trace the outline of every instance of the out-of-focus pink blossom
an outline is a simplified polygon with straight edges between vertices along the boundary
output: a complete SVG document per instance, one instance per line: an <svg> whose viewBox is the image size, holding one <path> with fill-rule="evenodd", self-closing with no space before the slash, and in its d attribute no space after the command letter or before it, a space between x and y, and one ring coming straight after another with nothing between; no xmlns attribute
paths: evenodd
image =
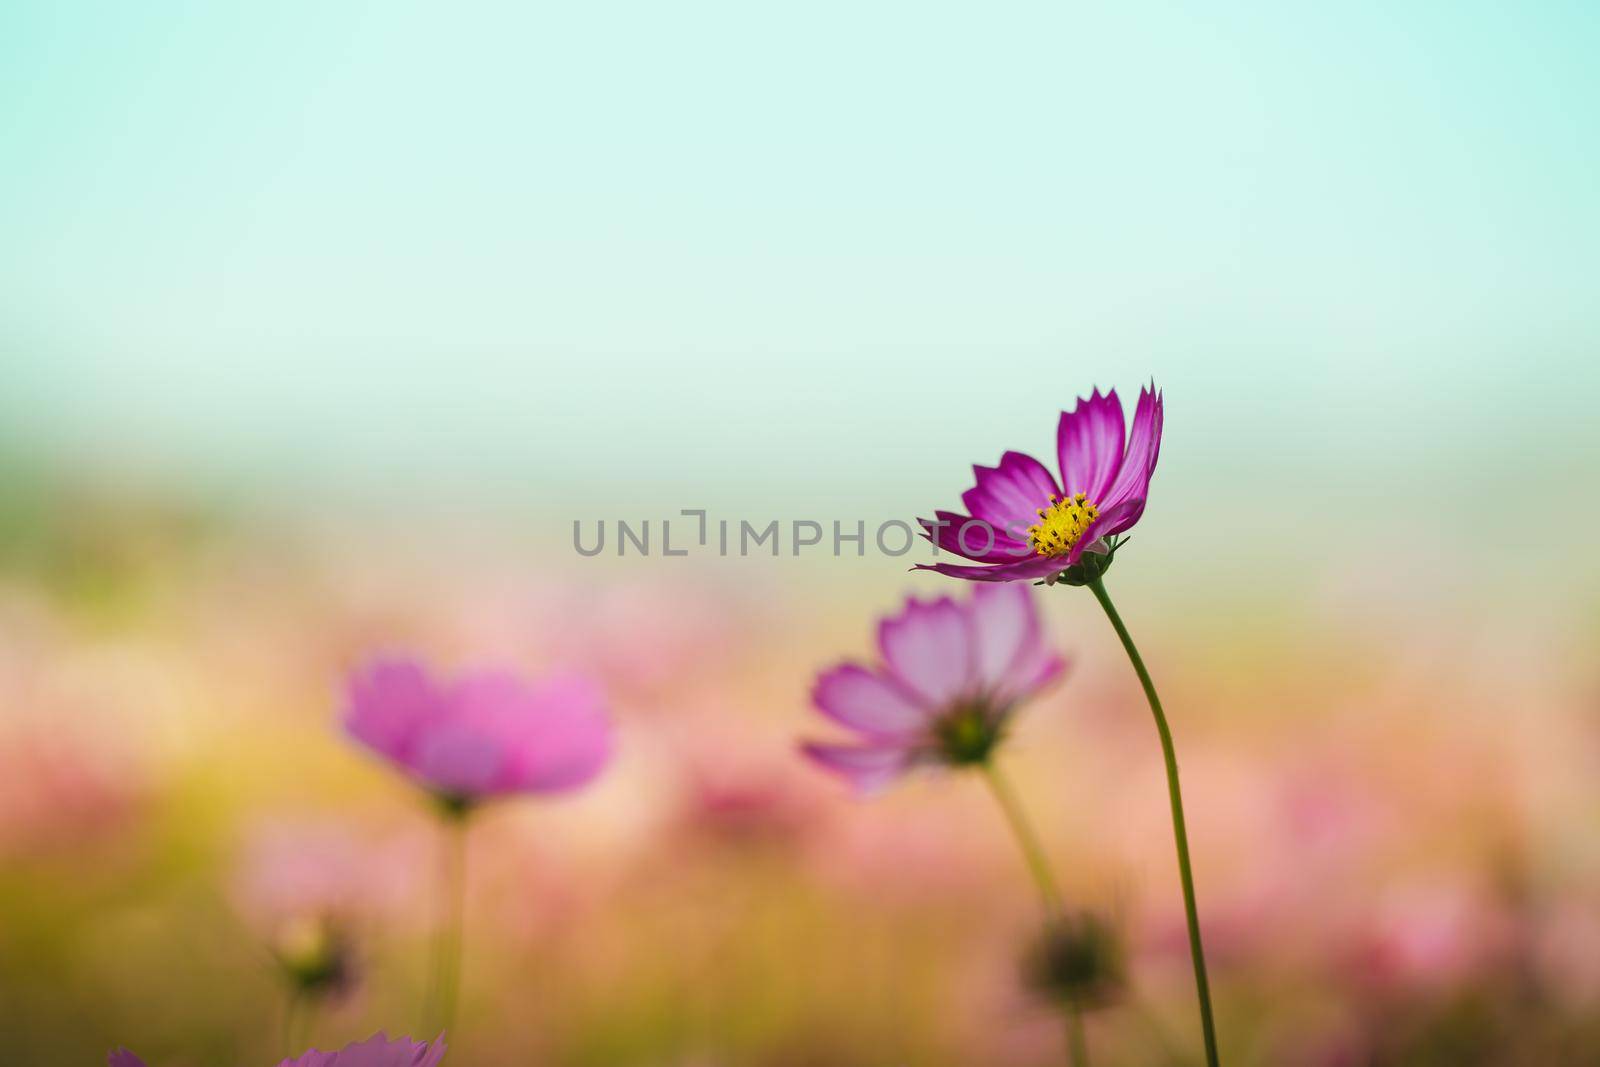
<svg viewBox="0 0 1600 1067"><path fill-rule="evenodd" d="M705 760L687 768L683 790L684 828L733 842L750 843L765 840L788 840L811 828L815 797L797 785L788 769L754 763L715 764Z"/></svg>
<svg viewBox="0 0 1600 1067"><path fill-rule="evenodd" d="M417 1042L405 1037L390 1039L381 1031L365 1041L349 1044L340 1050L324 1052L312 1049L297 1057L281 1061L277 1067L435 1067L443 1058L446 1048L442 1035L431 1042ZM108 1058L108 1067L146 1067L144 1060L124 1049L112 1051Z"/></svg>
<svg viewBox="0 0 1600 1067"><path fill-rule="evenodd" d="M451 801L466 802L519 793L547 794L569 791L587 784L603 770L611 754L611 725L598 687L584 676L562 675L527 683L507 672L490 670L467 673L446 681L435 680L419 663L407 658L379 659L351 675L344 723L351 736L394 764L422 786Z"/></svg>
<svg viewBox="0 0 1600 1067"><path fill-rule="evenodd" d="M981 764L1001 740L1015 710L1064 674L1066 662L1047 647L1030 589L1025 585L978 586L965 602L943 597L932 601L908 600L900 614L880 620L878 631L879 666L842 663L817 676L811 699L821 714L857 735L852 743L805 742L801 751L815 763L867 792L879 789L919 764Z"/></svg>
<svg viewBox="0 0 1600 1067"><path fill-rule="evenodd" d="M833 790L790 757L787 730L758 728L741 707L710 701L670 717L652 719L649 745L668 769L662 784L674 793L669 828L677 839L728 844L792 843L819 830L819 809L827 803Z"/></svg>
<svg viewBox="0 0 1600 1067"><path fill-rule="evenodd" d="M133 816L149 785L136 742L124 734L106 729L99 732L66 718L50 722L22 723L0 730L0 852L34 853L83 845L84 840L115 831Z"/></svg>
<svg viewBox="0 0 1600 1067"><path fill-rule="evenodd" d="M1514 933L1510 919L1477 889L1468 885L1427 882L1397 887L1380 897L1355 936L1351 962L1362 982L1430 988L1453 987L1481 974L1504 953Z"/></svg>

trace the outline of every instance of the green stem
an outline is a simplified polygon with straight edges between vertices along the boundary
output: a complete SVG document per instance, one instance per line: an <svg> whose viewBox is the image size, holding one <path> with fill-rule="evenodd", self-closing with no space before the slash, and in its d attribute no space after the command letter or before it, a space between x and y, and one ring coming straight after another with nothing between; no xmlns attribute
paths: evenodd
<svg viewBox="0 0 1600 1067"><path fill-rule="evenodd" d="M984 776L1020 848L1041 897L1047 926L1061 920L1064 910L1062 898L1053 876L1041 841L1026 813L1008 777L1003 774L991 757L982 764ZM1077 1005L1071 1004L1062 1007L1066 1029L1066 1044L1069 1064L1073 1067L1090 1067L1081 1011Z"/></svg>
<svg viewBox="0 0 1600 1067"><path fill-rule="evenodd" d="M431 971L432 980L425 1017L437 1021L431 1025L442 1031L449 1031L453 1026L459 992L463 943L466 862L467 812L446 811L441 821L440 861L437 904L438 920Z"/></svg>
<svg viewBox="0 0 1600 1067"><path fill-rule="evenodd" d="M985 779L994 795L1019 846L1042 898L1047 919L1053 921L1060 917L1063 909L1061 896L1050 870L1048 861L1040 840L1025 812L1010 781L1001 771L992 758L981 764Z"/></svg>
<svg viewBox="0 0 1600 1067"><path fill-rule="evenodd" d="M316 995L297 985L289 992L284 1008L282 1041L288 1057L299 1056L307 1050L306 1041L311 1031L316 1005Z"/></svg>
<svg viewBox="0 0 1600 1067"><path fill-rule="evenodd" d="M1105 589L1101 578L1095 577L1087 583L1107 615L1123 646L1139 679L1155 720L1164 757L1180 877L1184 899L1187 927L1201 1017L1207 1065L1218 1067L1219 1059L1209 986L1200 930L1175 748L1168 723L1152 680L1134 643Z"/></svg>
<svg viewBox="0 0 1600 1067"><path fill-rule="evenodd" d="M1082 1013L1075 1005L1065 1010L1069 1062L1084 1067L1088 1067L1089 1061L1087 1041Z"/></svg>

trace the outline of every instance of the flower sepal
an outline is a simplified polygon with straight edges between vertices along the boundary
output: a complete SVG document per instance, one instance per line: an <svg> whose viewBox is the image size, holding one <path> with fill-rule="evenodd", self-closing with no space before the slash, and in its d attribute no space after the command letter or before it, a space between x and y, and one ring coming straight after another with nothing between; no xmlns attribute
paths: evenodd
<svg viewBox="0 0 1600 1067"><path fill-rule="evenodd" d="M474 812L480 802L476 798L458 793L430 790L428 795L436 811L447 821L457 821L464 820Z"/></svg>
<svg viewBox="0 0 1600 1067"><path fill-rule="evenodd" d="M1088 585L1097 580L1110 569L1118 549L1127 542L1128 538L1122 537L1099 543L1086 549L1078 562L1060 572L1045 578L1039 584L1050 586L1061 584L1077 587Z"/></svg>

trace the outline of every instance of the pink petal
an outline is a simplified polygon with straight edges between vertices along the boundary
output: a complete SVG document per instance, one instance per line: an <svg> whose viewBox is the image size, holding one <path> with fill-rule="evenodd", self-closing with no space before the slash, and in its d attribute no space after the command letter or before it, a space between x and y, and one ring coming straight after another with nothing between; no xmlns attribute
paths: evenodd
<svg viewBox="0 0 1600 1067"><path fill-rule="evenodd" d="M536 792L561 792L576 789L597 777L609 762L612 752L612 729L603 694L594 681L580 675L563 675L543 679L526 690L517 736L510 741L514 754L512 788Z"/></svg>
<svg viewBox="0 0 1600 1067"><path fill-rule="evenodd" d="M841 664L818 676L812 692L813 703L823 714L849 728L876 738L894 738L919 731L927 725L929 714L901 688L889 679L858 665Z"/></svg>
<svg viewBox="0 0 1600 1067"><path fill-rule="evenodd" d="M444 1033L441 1031L425 1048L410 1067L437 1067L441 1062L447 1050Z"/></svg>
<svg viewBox="0 0 1600 1067"><path fill-rule="evenodd" d="M1071 662L1042 644L1024 648L1019 659L1008 667L1005 677L997 685L995 691L997 699L1007 703L1017 703L1028 699L1057 682L1068 670Z"/></svg>
<svg viewBox="0 0 1600 1067"><path fill-rule="evenodd" d="M538 728L529 709L529 691L525 683L514 674L504 670L480 669L460 675L451 682L445 697L446 712L444 718L452 723L468 726L478 733L495 739L498 744L509 750L531 729Z"/></svg>
<svg viewBox="0 0 1600 1067"><path fill-rule="evenodd" d="M968 566L942 563L932 564L918 564L912 569L929 569L948 576L981 582L1008 582L1034 580L1065 570L1067 564L1062 557L1035 556L1029 559L1007 564Z"/></svg>
<svg viewBox="0 0 1600 1067"><path fill-rule="evenodd" d="M806 742L801 745L801 753L821 768L842 778L862 793L877 792L892 782L909 769L914 761L913 750L904 747L847 745L818 742Z"/></svg>
<svg viewBox="0 0 1600 1067"><path fill-rule="evenodd" d="M376 660L351 675L348 686L348 702L344 723L347 732L376 752L398 762L405 763L418 731L442 711L442 698L438 688L421 665L408 658L396 657Z"/></svg>
<svg viewBox="0 0 1600 1067"><path fill-rule="evenodd" d="M895 680L930 706L940 706L963 694L972 680L972 650L966 617L960 608L946 596L931 602L908 599L901 615L883 619L879 626L879 646L885 662Z"/></svg>
<svg viewBox="0 0 1600 1067"><path fill-rule="evenodd" d="M1041 632L1032 590L1028 585L1011 583L991 584L977 586L967 607L975 649L975 671L978 682L986 690L992 690L1008 677L1007 671L1027 652L1041 643Z"/></svg>
<svg viewBox="0 0 1600 1067"><path fill-rule="evenodd" d="M146 1067L143 1060L125 1049L118 1048L108 1055L108 1067Z"/></svg>
<svg viewBox="0 0 1600 1067"><path fill-rule="evenodd" d="M1048 507L1052 497L1059 498L1062 493L1047 468L1031 456L1013 451L1004 454L999 465L993 469L974 465L975 486L963 495L963 500L972 516L990 523L996 531L1018 540L1027 528L1038 520L1038 510Z"/></svg>
<svg viewBox="0 0 1600 1067"><path fill-rule="evenodd" d="M1164 410L1161 395L1153 390L1153 386L1141 389L1125 456L1120 470L1102 500L1095 501L1102 511L1125 500L1146 497L1159 454Z"/></svg>
<svg viewBox="0 0 1600 1067"><path fill-rule="evenodd" d="M368 1040L348 1045L340 1051L328 1052L312 1050L295 1059L281 1061L278 1067L437 1067L446 1050L442 1034L432 1042L416 1042L404 1037L391 1040L381 1031Z"/></svg>
<svg viewBox="0 0 1600 1067"><path fill-rule="evenodd" d="M470 798L486 796L501 790L509 758L506 747L500 739L468 723L449 721L432 726L419 737L410 758L410 768L426 784L439 792Z"/></svg>
<svg viewBox="0 0 1600 1067"><path fill-rule="evenodd" d="M1125 428L1121 403L1114 389L1103 397L1097 388L1087 400L1079 400L1073 412L1061 412L1057 437L1058 455L1065 493L1069 496L1082 492L1093 502L1099 503L1123 462Z"/></svg>
<svg viewBox="0 0 1600 1067"><path fill-rule="evenodd" d="M1129 529L1144 511L1145 501L1141 498L1126 500L1101 511L1097 519L1086 527L1065 558L1065 565L1076 564L1097 540Z"/></svg>
<svg viewBox="0 0 1600 1067"><path fill-rule="evenodd" d="M937 524L925 519L918 520L924 531L923 536L941 549L980 562L1010 562L1033 553L1031 547L984 520L948 511L936 511Z"/></svg>

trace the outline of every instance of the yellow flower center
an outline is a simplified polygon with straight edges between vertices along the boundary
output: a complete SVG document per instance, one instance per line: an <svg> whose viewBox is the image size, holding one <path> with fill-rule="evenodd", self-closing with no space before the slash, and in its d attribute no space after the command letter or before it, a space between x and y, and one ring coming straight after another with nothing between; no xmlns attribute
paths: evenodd
<svg viewBox="0 0 1600 1067"><path fill-rule="evenodd" d="M1030 541L1039 555L1049 557L1066 554L1099 515L1098 508L1081 492L1072 498L1058 500L1052 495L1050 507L1036 510L1040 521L1027 529Z"/></svg>

